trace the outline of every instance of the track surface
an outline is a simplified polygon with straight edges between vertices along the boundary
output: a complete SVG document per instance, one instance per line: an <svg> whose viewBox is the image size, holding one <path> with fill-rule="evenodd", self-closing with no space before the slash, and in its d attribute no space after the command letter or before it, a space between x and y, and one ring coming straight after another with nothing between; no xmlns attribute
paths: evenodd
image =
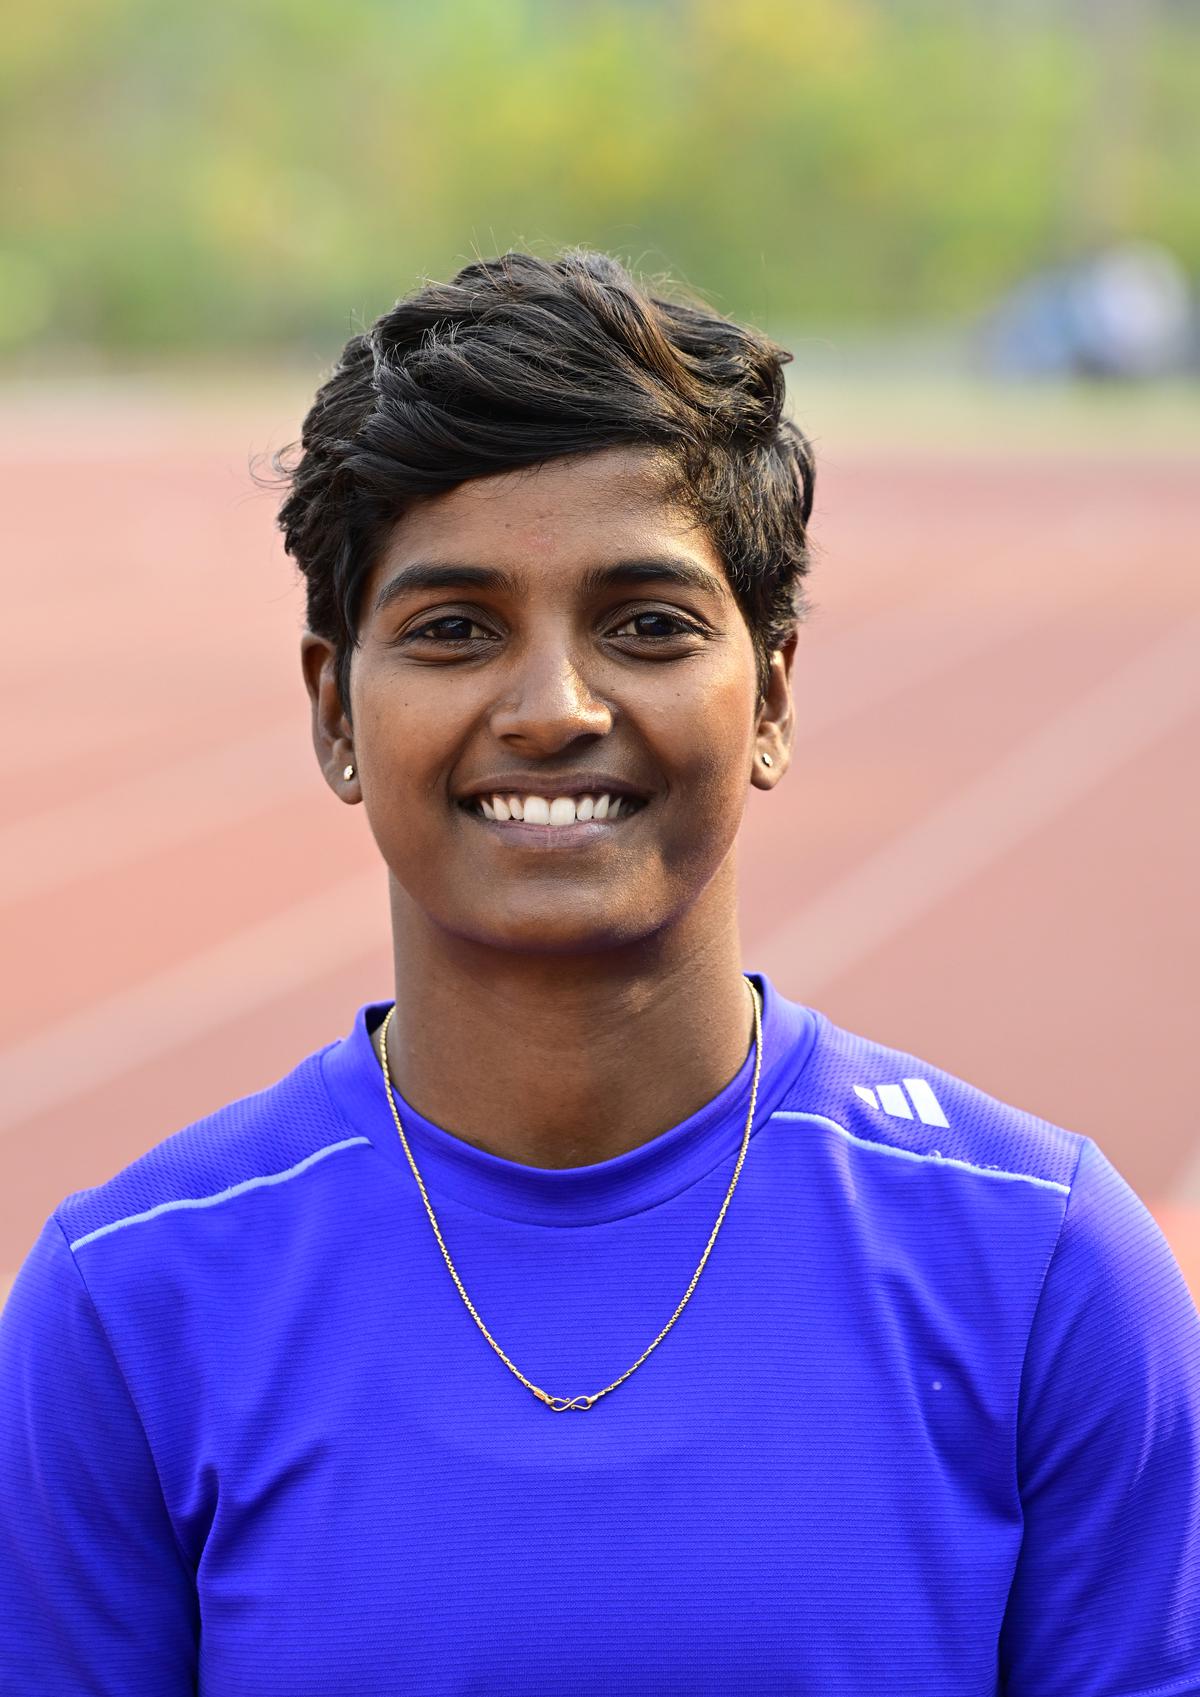
<svg viewBox="0 0 1200 1697"><path fill-rule="evenodd" d="M844 1025L923 1056L1003 1098L1093 1137L1156 1214L1196 1294L1200 1294L1200 1137L1189 1056L1197 1027L1200 698L1200 516L1189 455L910 449L903 457L830 441L821 460L812 613L798 659L799 749L785 785L749 803L742 857L745 961ZM302 597L273 530L273 500L250 485L247 456L285 441L297 413L271 405L193 416L175 405L106 406L102 398L25 415L0 399L0 487L10 527L0 837L4 1044L0 1057L0 1293L54 1205L218 1104L268 1083L348 1026L359 1003L390 994L385 882L361 812L337 805L314 768L297 657Z"/></svg>

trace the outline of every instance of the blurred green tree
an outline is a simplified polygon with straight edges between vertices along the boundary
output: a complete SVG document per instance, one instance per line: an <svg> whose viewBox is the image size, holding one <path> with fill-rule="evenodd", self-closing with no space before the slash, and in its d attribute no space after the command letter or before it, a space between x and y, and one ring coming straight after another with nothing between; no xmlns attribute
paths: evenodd
<svg viewBox="0 0 1200 1697"><path fill-rule="evenodd" d="M452 0L441 8L385 0L62 0L10 13L0 65L0 349L133 352L323 350L427 275L444 276L471 257L522 245L543 253L577 241L611 249L645 272L682 275L719 308L771 326L882 325L951 319L974 310L1024 271L1093 236L1101 207L1105 234L1157 238L1200 270L1196 98L1200 19L1196 8L1164 4L1136 29L1093 31L1085 9L1067 4L987 6L940 0ZM1115 38L1129 99L1110 128ZM1100 193L1089 174L1092 160L1118 190Z"/></svg>

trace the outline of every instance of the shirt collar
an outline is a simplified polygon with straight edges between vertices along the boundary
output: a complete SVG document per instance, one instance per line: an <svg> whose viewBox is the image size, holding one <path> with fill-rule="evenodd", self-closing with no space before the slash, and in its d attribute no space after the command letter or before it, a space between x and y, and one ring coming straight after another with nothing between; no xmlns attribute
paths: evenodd
<svg viewBox="0 0 1200 1697"><path fill-rule="evenodd" d="M426 1188L487 1213L531 1223L562 1226L594 1224L657 1206L692 1185L739 1148L744 1134L754 1059L752 1048L739 1071L720 1093L691 1116L626 1153L592 1166L546 1169L512 1162L480 1149L423 1117L395 1091L396 1104L412 1154ZM364 1003L347 1035L324 1051L320 1060L326 1086L341 1115L413 1179L388 1103L374 1036L391 1002ZM780 996L763 975L750 974L763 999L762 1028L763 1053L752 1141L809 1057L817 1030L813 1012Z"/></svg>

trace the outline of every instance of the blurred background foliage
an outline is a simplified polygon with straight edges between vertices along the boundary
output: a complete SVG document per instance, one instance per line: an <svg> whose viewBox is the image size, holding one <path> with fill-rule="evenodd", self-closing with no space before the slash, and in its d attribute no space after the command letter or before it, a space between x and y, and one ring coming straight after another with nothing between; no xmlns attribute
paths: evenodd
<svg viewBox="0 0 1200 1697"><path fill-rule="evenodd" d="M374 0L57 0L9 10L0 57L0 351L10 369L91 355L101 364L222 349L244 358L329 349L426 275L445 276L477 254L584 243L615 251L646 275L665 270L693 284L719 309L768 326L884 327L967 320L1028 272L1121 237L1149 238L1170 248L1194 278L1200 269L1200 13L1192 0L989 0L453 0L441 6Z"/></svg>

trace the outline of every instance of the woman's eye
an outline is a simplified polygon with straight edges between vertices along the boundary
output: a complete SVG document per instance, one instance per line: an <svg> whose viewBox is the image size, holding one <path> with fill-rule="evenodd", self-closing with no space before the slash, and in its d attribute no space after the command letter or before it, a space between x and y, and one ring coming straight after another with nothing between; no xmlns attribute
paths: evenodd
<svg viewBox="0 0 1200 1697"><path fill-rule="evenodd" d="M612 632L613 636L631 635L638 637L663 639L688 634L698 634L693 626L677 616L657 611L646 611L631 616Z"/></svg>
<svg viewBox="0 0 1200 1697"><path fill-rule="evenodd" d="M481 637L486 638L490 633L466 616L448 615L434 620L411 631L409 637L415 639L428 639L445 643L464 642Z"/></svg>

